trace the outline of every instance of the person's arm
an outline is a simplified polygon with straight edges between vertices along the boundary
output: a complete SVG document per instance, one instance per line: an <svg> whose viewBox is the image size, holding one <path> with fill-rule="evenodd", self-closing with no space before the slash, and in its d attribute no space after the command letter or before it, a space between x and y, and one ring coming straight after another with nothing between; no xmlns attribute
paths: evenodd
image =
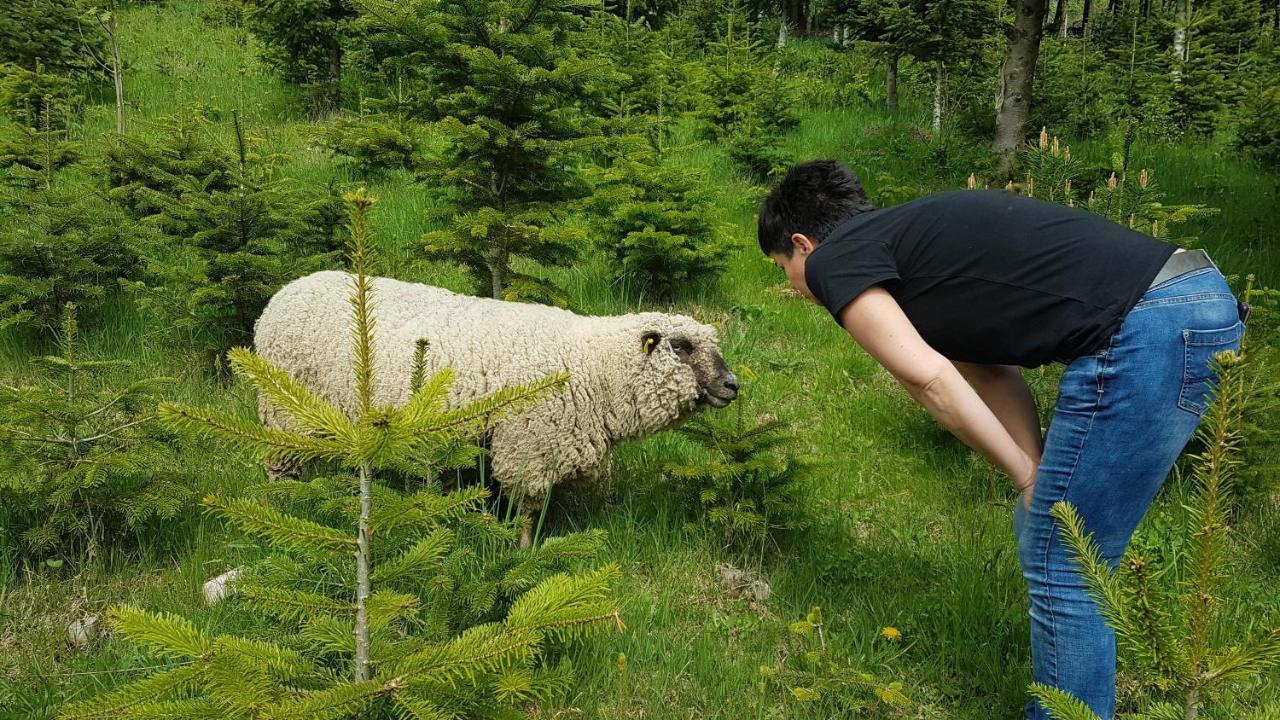
<svg viewBox="0 0 1280 720"><path fill-rule="evenodd" d="M1027 501L1034 481L1037 462L1023 450L953 364L924 341L891 295L881 287L875 286L861 293L840 312L840 322L858 344L897 379L911 395L942 425L965 444L983 455L1012 478Z"/></svg>
<svg viewBox="0 0 1280 720"><path fill-rule="evenodd" d="M955 366L969 382L983 401L998 419L1016 443L1038 464L1043 453L1043 439L1035 399L1017 367L1011 366L954 362Z"/></svg>

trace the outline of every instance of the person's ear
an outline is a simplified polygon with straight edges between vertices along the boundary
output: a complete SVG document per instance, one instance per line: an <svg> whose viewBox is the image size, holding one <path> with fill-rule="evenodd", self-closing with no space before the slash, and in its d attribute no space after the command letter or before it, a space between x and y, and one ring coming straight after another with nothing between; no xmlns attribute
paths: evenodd
<svg viewBox="0 0 1280 720"><path fill-rule="evenodd" d="M801 233L793 233L791 239L793 246L793 252L799 252L802 256L811 253L817 245L807 236Z"/></svg>

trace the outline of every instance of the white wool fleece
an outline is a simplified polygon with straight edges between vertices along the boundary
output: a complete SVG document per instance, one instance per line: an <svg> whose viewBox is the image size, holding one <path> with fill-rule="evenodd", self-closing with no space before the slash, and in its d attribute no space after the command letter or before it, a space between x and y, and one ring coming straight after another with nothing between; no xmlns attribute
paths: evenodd
<svg viewBox="0 0 1280 720"><path fill-rule="evenodd" d="M560 308L464 296L431 286L373 277L373 315L375 319L375 403L399 406L408 401L416 343L421 338L430 342L425 356L427 375L449 366L458 376L448 399L452 407L507 386L533 382L560 371L570 374L568 385L533 407L495 424L490 440L494 477L505 487L522 491L535 508L553 482L597 477L608 470L610 448L616 442L644 437L674 424L694 411L699 390L692 367L680 360L666 339L684 336L700 347L719 348L715 329L685 316L652 312L619 316L581 316ZM292 281L272 298L255 326L255 351L350 414L356 405L351 358L351 274L326 270ZM282 428L287 421L260 402L263 423ZM654 332L662 338L646 353L645 337Z"/></svg>

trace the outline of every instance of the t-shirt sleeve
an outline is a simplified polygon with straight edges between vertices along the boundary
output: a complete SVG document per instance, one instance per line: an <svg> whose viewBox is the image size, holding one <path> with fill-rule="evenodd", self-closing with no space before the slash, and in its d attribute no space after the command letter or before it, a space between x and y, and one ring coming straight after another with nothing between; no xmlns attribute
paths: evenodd
<svg viewBox="0 0 1280 720"><path fill-rule="evenodd" d="M900 279L895 259L886 244L880 241L849 239L818 246L806 263L806 281L812 293L828 310L839 323L839 313L860 294L874 285Z"/></svg>

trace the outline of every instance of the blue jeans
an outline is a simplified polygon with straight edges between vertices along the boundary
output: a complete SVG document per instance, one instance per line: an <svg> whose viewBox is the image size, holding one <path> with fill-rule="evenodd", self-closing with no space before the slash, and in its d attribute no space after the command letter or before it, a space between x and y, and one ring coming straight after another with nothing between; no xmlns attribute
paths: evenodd
<svg viewBox="0 0 1280 720"><path fill-rule="evenodd" d="M1114 717L1116 648L1114 632L1106 626L1075 567L1071 552L1057 532L1049 511L1058 500L1073 503L1113 569L1118 563L1136 527L1207 410L1213 377L1210 360L1217 351L1238 350L1244 327L1236 301L1219 270L1211 266L1187 273L1148 290L1103 349L1070 362L1062 378L1030 509L1016 502L1014 525L1030 602L1033 678L1037 682L1071 692L1105 720ZM1047 720L1047 713L1032 699L1025 710L1030 720Z"/></svg>

